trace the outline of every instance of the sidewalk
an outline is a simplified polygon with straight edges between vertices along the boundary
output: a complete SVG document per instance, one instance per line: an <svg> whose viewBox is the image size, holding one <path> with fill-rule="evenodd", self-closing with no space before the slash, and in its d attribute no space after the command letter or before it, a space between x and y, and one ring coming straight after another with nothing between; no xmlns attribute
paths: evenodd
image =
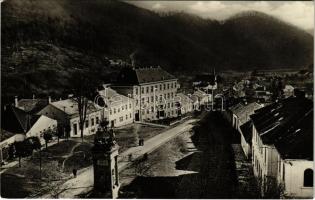
<svg viewBox="0 0 315 200"><path fill-rule="evenodd" d="M186 121L179 125L173 128L169 129L162 133L144 142L144 146L132 147L120 154L118 160L118 165L119 171L123 170L133 162L128 160L128 156L132 153L134 159L140 158L144 153L150 153L159 147L180 134L184 132L188 131L193 127L192 123L196 121L194 118L190 120ZM82 193L85 193L89 191L93 188L93 166L91 166L86 168L79 171L77 177L70 180L64 183L59 189L60 193L59 192L58 198L76 198L76 196ZM46 194L40 198L52 198L51 194Z"/></svg>

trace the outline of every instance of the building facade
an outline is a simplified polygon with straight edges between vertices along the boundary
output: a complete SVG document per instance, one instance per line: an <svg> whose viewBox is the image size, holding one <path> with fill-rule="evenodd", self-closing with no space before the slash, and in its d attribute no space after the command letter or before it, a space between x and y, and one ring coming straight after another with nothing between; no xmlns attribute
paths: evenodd
<svg viewBox="0 0 315 200"><path fill-rule="evenodd" d="M171 117L176 117L176 109L174 99L178 89L179 85L175 77L159 67L151 67L147 68L126 68L121 71L118 77L117 82L111 87L118 92L126 96L134 99L134 121L147 121L161 119Z"/></svg>
<svg viewBox="0 0 315 200"><path fill-rule="evenodd" d="M81 137L81 132L79 124L80 122L79 118L79 114L77 104L73 99L69 99L53 102L52 102L40 111L39 110L38 114L44 115L50 118L57 120L58 125L65 127L66 126L70 126L70 130L69 137ZM101 119L101 109L96 107L93 103L89 101L88 106L86 117L83 128L83 135L90 135L95 133L98 125Z"/></svg>
<svg viewBox="0 0 315 200"><path fill-rule="evenodd" d="M119 127L125 125L130 124L134 122L134 100L131 98L120 94L106 85L103 85L104 89L99 91L100 96L104 102L103 111L103 117L109 121L109 126L112 127Z"/></svg>
<svg viewBox="0 0 315 200"><path fill-rule="evenodd" d="M252 152L252 162L254 170L254 174L261 183L261 189L263 196L267 196L270 191L275 192L275 187L281 195L285 197L296 198L309 198L313 197L313 119L313 102L303 97L289 97L262 108L255 113L251 117L253 123Z"/></svg>

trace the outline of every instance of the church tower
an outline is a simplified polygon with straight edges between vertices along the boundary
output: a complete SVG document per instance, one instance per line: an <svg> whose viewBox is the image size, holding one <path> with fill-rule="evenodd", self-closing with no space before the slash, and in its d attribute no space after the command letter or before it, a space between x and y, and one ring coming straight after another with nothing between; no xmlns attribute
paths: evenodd
<svg viewBox="0 0 315 200"><path fill-rule="evenodd" d="M118 193L120 186L119 180L118 163L118 151L119 147L116 143L112 129L107 132L107 128L98 127L99 128L95 136L94 146L92 149L93 158L94 178L94 188L96 192L101 194L105 198L111 198L113 199L118 198Z"/></svg>

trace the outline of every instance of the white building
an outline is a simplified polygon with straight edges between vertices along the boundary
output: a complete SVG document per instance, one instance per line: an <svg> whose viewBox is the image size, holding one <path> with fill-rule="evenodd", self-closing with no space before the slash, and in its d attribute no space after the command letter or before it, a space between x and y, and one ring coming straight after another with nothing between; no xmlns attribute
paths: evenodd
<svg viewBox="0 0 315 200"><path fill-rule="evenodd" d="M252 152L252 160L255 176L262 182L262 194L267 196L270 191L278 188L284 197L299 198L313 198L313 102L304 98L290 97L269 105L259 110L251 116L253 123Z"/></svg>
<svg viewBox="0 0 315 200"><path fill-rule="evenodd" d="M105 104L104 105L103 113L104 117L105 118L109 121L109 125L112 127L117 127L133 123L134 121L134 101L131 97L127 97L116 92L116 91L105 85L103 85L104 89L99 91L99 94Z"/></svg>
<svg viewBox="0 0 315 200"><path fill-rule="evenodd" d="M251 143L252 133L251 128L250 115L254 114L256 110L257 110L263 107L263 105L255 102L251 103L241 103L237 104L231 108L230 109L232 117L232 126L240 133L241 139L241 145L244 153L247 158L251 158Z"/></svg>
<svg viewBox="0 0 315 200"><path fill-rule="evenodd" d="M180 85L177 82L177 78L167 72L159 67L149 67L145 68L126 68L121 71L118 77L117 83L116 83L111 87L119 93L134 99L134 121L147 121L175 117L177 116L176 112L176 108L174 102L174 98Z"/></svg>
<svg viewBox="0 0 315 200"><path fill-rule="evenodd" d="M180 115L188 113L193 111L193 100L188 96L182 93L178 93L177 95L176 93L175 100L175 104L177 107L177 111L178 115Z"/></svg>
<svg viewBox="0 0 315 200"><path fill-rule="evenodd" d="M62 100L50 103L44 108L37 113L43 115L50 117L48 118L56 119L60 126L70 126L70 137L81 137L81 131L79 127L79 113L77 104L74 100L70 99L65 99L67 100ZM88 106L86 117L83 128L83 135L90 135L95 133L98 125L101 119L101 109L96 107L93 102L89 101Z"/></svg>
<svg viewBox="0 0 315 200"><path fill-rule="evenodd" d="M285 88L283 90L284 93L283 94L285 98L292 96L294 96L294 87L291 85L285 85Z"/></svg>
<svg viewBox="0 0 315 200"><path fill-rule="evenodd" d="M44 141L43 134L47 129L55 130L57 127L57 121L43 115L33 115L29 114L23 110L12 106L7 106L5 110L2 113L3 118L2 119L1 130L0 151L1 161L3 158L2 149L7 148L16 141L16 136L23 134L25 138L32 137L38 137L43 145Z"/></svg>

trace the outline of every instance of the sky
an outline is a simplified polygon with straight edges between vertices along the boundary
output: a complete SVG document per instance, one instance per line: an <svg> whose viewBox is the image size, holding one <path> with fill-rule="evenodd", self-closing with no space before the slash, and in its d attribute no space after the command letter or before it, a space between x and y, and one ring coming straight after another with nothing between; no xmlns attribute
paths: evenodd
<svg viewBox="0 0 315 200"><path fill-rule="evenodd" d="M283 20L290 23L303 29L309 30L314 28L314 1L148 1L135 0L126 2L133 4L137 6L158 12L181 11L197 15L204 18L209 18L214 19L223 20L237 13L245 11L253 10L263 12Z"/></svg>

